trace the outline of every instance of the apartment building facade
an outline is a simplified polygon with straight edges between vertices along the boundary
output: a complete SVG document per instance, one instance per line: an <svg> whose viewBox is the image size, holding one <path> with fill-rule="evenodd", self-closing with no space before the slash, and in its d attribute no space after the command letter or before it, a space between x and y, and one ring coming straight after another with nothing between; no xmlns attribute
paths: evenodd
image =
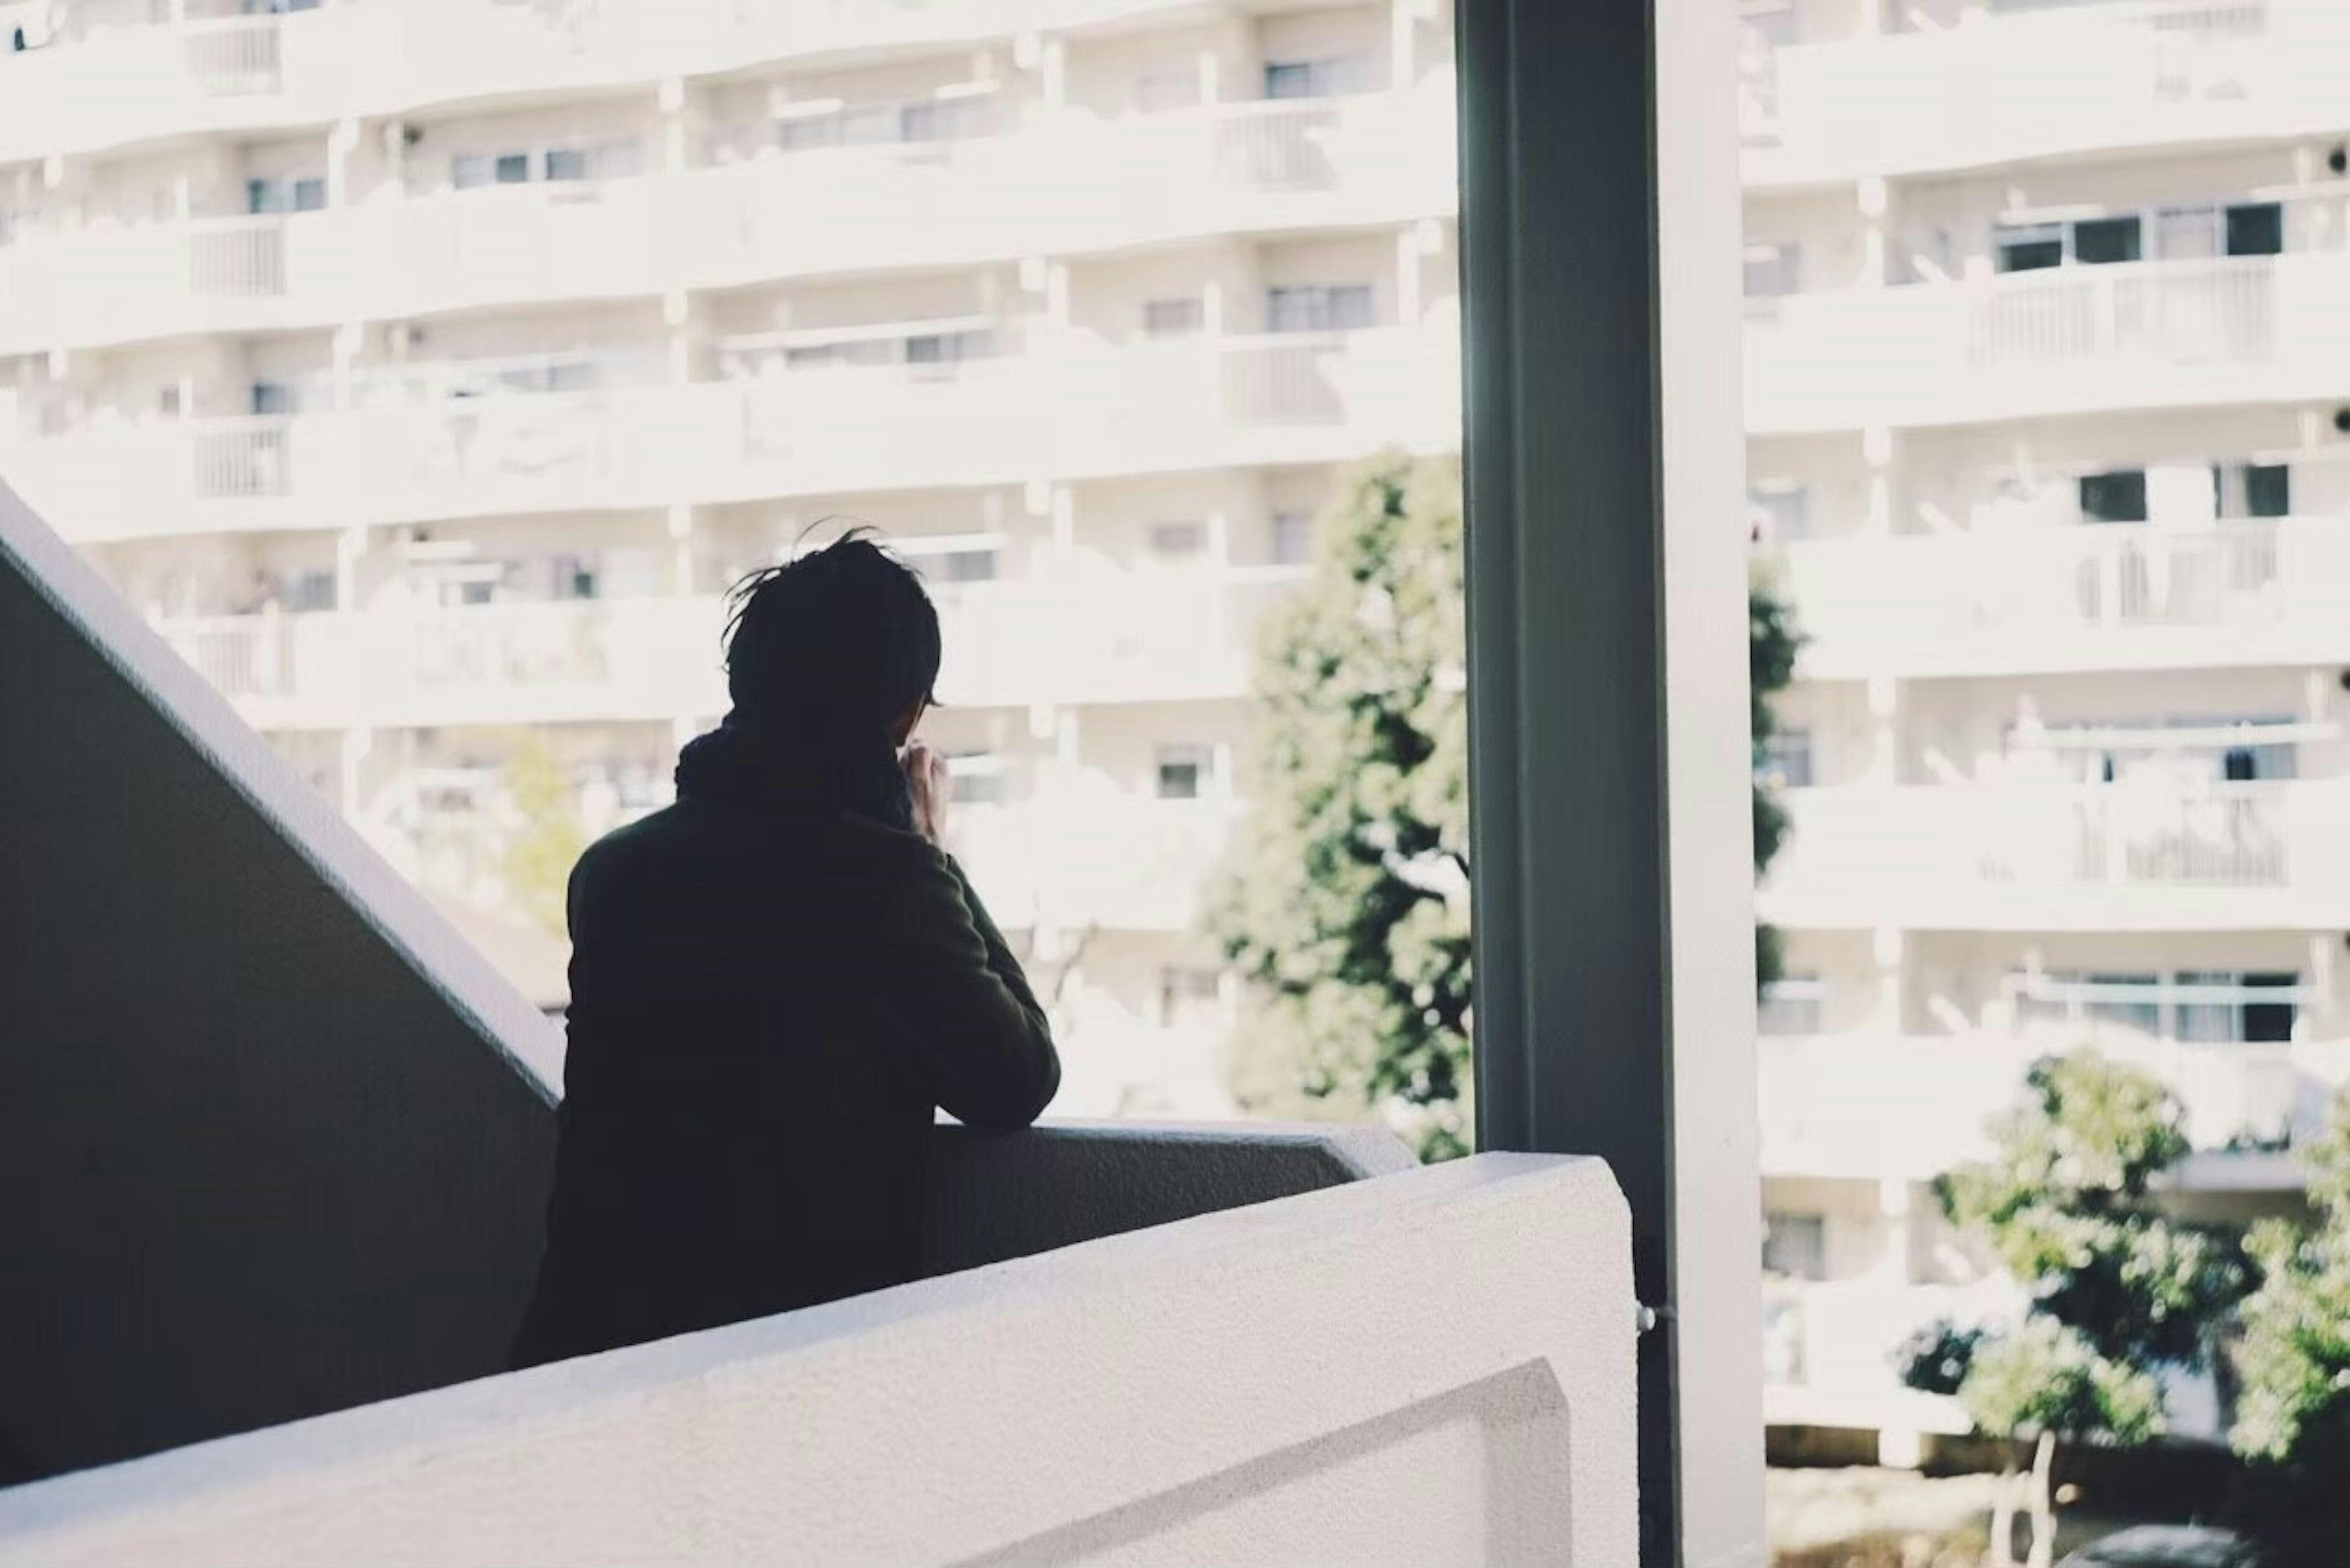
<svg viewBox="0 0 2350 1568"><path fill-rule="evenodd" d="M1458 444L1458 348L1450 14L1433 4L1207 5L1101 1L805 6L490 0L165 7L45 3L1 7L0 170L0 407L8 477L100 563L136 604L415 877L484 903L507 901L518 733L564 780L576 828L591 834L666 801L675 748L724 711L718 649L726 586L853 518L921 566L942 607L948 655L930 734L952 758L959 852L1055 998L1069 1051L1071 1114L1227 1109L1222 1054L1237 998L1197 927L1198 889L1245 801L1253 627L1303 577L1333 466L1379 450Z"/></svg>
<svg viewBox="0 0 2350 1568"><path fill-rule="evenodd" d="M2012 1312L2015 1296L1941 1222L1928 1183L1971 1151L2035 1054L2086 1048L2151 1067L2178 1090L2197 1149L2177 1200L2209 1214L2260 1212L2292 1201L2293 1158L2350 1064L2350 112L2333 88L2350 56L2350 14L2325 3L1771 4L1743 4L1751 527L1811 638L1766 767L1786 786L1794 835L1762 890L1763 913L1786 928L1790 975L1762 1008L1770 1400L1778 1420L1885 1430L1890 1453L1914 1452L1917 1433L1964 1429L1950 1405L1897 1386L1892 1355L1912 1324ZM2210 1390L2181 1383L2173 1413L2180 1430L2210 1429Z"/></svg>

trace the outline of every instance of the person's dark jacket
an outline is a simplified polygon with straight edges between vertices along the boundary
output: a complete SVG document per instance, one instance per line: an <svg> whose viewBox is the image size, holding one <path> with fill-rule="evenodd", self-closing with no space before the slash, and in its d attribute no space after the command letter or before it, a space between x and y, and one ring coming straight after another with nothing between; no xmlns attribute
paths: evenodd
<svg viewBox="0 0 2350 1568"><path fill-rule="evenodd" d="M1008 949L953 859L911 828L887 753L865 768L868 788L811 784L789 761L750 756L723 730L688 748L678 804L602 839L583 857L569 884L572 996L556 1180L537 1287L515 1351L517 1365L536 1364L802 1307L903 1282L918 1275L925 1161L936 1107L974 1126L1021 1127L1039 1115L1058 1086L1059 1064L1045 1015Z"/></svg>

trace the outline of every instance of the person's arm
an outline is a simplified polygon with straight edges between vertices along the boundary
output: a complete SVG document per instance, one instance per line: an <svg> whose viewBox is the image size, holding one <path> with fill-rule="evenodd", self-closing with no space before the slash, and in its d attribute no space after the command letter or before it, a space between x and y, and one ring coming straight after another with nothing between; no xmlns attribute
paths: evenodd
<svg viewBox="0 0 2350 1568"><path fill-rule="evenodd" d="M1025 1127L1040 1115L1059 1087L1060 1065L1046 1016L1014 956L952 857L924 844L890 915L894 992L883 1002L915 1056L918 1069L938 1106L969 1126L1007 1128Z"/></svg>

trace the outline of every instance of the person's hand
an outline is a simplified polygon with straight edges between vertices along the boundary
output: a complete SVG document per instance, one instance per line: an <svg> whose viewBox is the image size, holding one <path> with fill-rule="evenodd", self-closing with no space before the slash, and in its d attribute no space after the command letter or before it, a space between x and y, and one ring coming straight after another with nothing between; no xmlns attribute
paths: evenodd
<svg viewBox="0 0 2350 1568"><path fill-rule="evenodd" d="M924 742L913 742L900 754L900 764L908 783L916 830L942 848L945 843L948 810L951 790L946 759Z"/></svg>

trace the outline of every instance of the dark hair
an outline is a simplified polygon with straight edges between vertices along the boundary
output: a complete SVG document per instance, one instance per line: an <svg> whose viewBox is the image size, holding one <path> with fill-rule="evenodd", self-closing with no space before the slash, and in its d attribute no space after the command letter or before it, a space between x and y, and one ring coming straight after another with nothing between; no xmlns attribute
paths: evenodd
<svg viewBox="0 0 2350 1568"><path fill-rule="evenodd" d="M917 574L857 527L828 545L743 577L727 594L732 608L724 640L730 695L737 711L751 722L848 731L886 725L918 702L930 702L942 652L939 618Z"/></svg>

